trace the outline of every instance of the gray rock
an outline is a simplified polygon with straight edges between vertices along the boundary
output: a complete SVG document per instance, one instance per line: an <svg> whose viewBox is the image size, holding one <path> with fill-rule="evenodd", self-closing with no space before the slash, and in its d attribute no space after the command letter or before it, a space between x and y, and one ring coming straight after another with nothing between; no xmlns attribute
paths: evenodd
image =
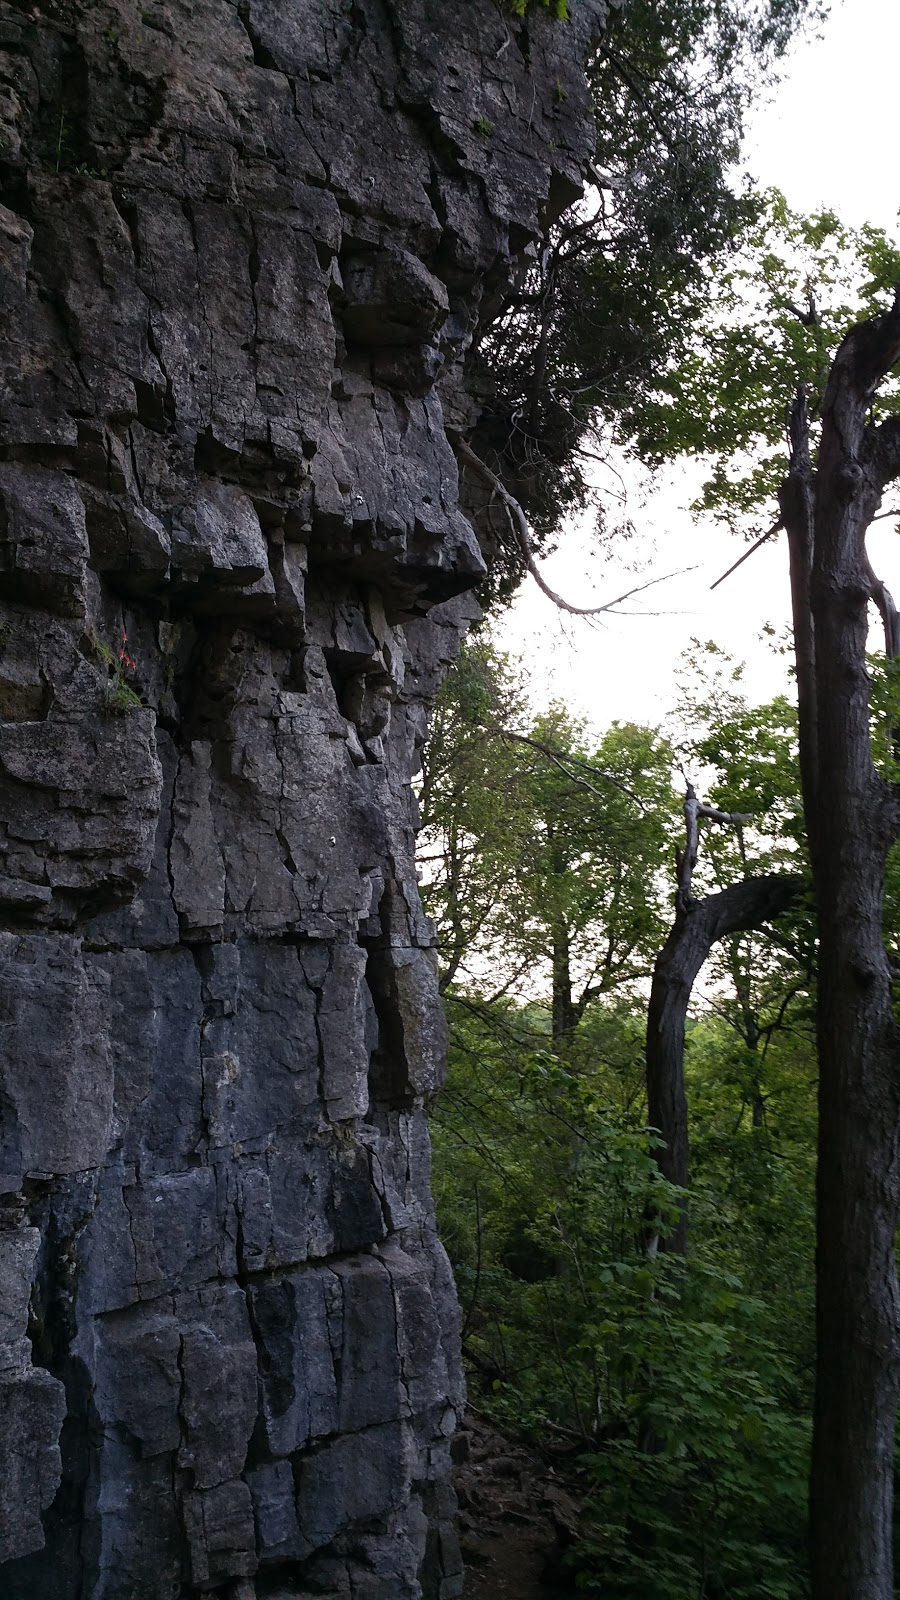
<svg viewBox="0 0 900 1600"><path fill-rule="evenodd" d="M392 1423L338 1438L317 1448L300 1459L297 1512L301 1535L310 1552L329 1544L344 1525L384 1516L404 1505L408 1496L413 1459L406 1427L399 1423Z"/></svg>
<svg viewBox="0 0 900 1600"><path fill-rule="evenodd" d="M191 1578L195 1586L218 1585L224 1579L252 1574L256 1571L255 1532L251 1494L246 1483L235 1480L201 1492L189 1492L183 1498L184 1525L190 1550Z"/></svg>
<svg viewBox="0 0 900 1600"><path fill-rule="evenodd" d="M300 1556L303 1548L296 1514L294 1477L290 1461L282 1460L251 1469L246 1475L252 1498L260 1562L284 1561Z"/></svg>
<svg viewBox="0 0 900 1600"><path fill-rule="evenodd" d="M552 217L574 194L593 140L580 64L607 7L581 0L565 27L536 8L527 63L492 0L466 0L465 25L447 0L210 0L90 7L62 0L52 10L0 3L0 793L0 1593L16 1600L184 1600L204 1592L244 1600L259 1592L376 1600L433 1600L460 1593L448 1443L463 1399L455 1290L434 1227L429 1185L428 1102L441 1083L446 1042L431 929L415 890L413 789L431 702L470 619L485 560L461 505L453 440L475 417L464 374L469 344Z"/></svg>
<svg viewBox="0 0 900 1600"><path fill-rule="evenodd" d="M183 1440L178 1456L178 1466L190 1470L196 1488L210 1489L236 1478L246 1465L248 1446L257 1413L257 1352L252 1338L245 1296L235 1284L202 1288L194 1294L178 1294L174 1312L181 1331L180 1367L182 1379L180 1410Z"/></svg>
<svg viewBox="0 0 900 1600"><path fill-rule="evenodd" d="M335 1433L339 1425L337 1364L341 1346L332 1347L332 1334L338 1334L342 1324L341 1284L329 1271L312 1271L276 1279L267 1277L249 1292L254 1333L260 1355L260 1381L262 1426L268 1452L275 1458L291 1458L310 1441Z"/></svg>
<svg viewBox="0 0 900 1600"><path fill-rule="evenodd" d="M35 1369L14 1373L0 1372L0 1557L3 1563L40 1549L44 1541L42 1518L58 1488L61 1475L61 1461L58 1442L66 1411L63 1386L44 1370Z"/></svg>

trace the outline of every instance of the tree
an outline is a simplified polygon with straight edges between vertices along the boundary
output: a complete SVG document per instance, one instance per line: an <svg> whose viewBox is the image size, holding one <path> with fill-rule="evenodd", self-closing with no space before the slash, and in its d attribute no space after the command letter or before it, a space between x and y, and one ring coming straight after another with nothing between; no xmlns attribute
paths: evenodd
<svg viewBox="0 0 900 1600"><path fill-rule="evenodd" d="M669 747L653 730L615 725L593 749L585 743L583 730L557 705L539 717L524 717L508 665L483 643L467 646L438 703L434 735L426 752L422 786L423 860L429 905L438 923L444 962L444 987L464 977L487 995L520 989L549 996L554 1044L561 1049L594 999L629 986L648 974L662 934L662 869L673 809Z"/></svg>
<svg viewBox="0 0 900 1600"><path fill-rule="evenodd" d="M582 744L578 729L558 706L536 721L531 731L538 747L530 759L528 780L534 806L534 824L522 877L522 904L527 923L551 954L551 1008L554 1043L562 1049L593 1000L635 983L647 972L660 935L661 866L667 842L671 803L669 750L653 731L632 725L614 725L592 752ZM594 769L593 788L586 793L543 757L540 746L563 751ZM605 770L606 781L595 776Z"/></svg>
<svg viewBox="0 0 900 1600"><path fill-rule="evenodd" d="M780 516L773 524L780 486L790 466L787 414L799 383L807 386L812 445L815 449L821 425L821 407L833 356L848 327L861 316L877 315L900 275L900 248L879 229L867 225L856 231L845 228L836 214L826 209L807 218L792 212L777 190L760 195L756 217L737 243L731 260L711 279L707 318L695 328L687 355L662 367L632 410L630 448L650 466L682 456L703 457L710 471L693 509L710 513L746 538L775 536L781 528ZM892 414L900 403L897 384L888 384L878 394L879 414Z"/></svg>
<svg viewBox="0 0 900 1600"><path fill-rule="evenodd" d="M729 514L756 506L781 470L780 515L769 534L784 526L789 544L798 697L802 790L819 924L817 1024L819 1079L817 1251L817 1369L811 1497L812 1574L815 1600L890 1600L893 1594L892 1517L894 1423L900 1388L900 1327L894 1243L900 1197L900 1049L883 924L884 875L900 826L896 784L880 776L873 758L869 675L866 656L871 601L881 613L888 659L895 659L900 641L893 601L870 567L864 540L886 487L900 475L900 400L892 370L900 360L900 290L884 291L900 279L900 253L873 228L849 237L829 214L801 223L775 197L769 231L780 236L781 249L760 251L751 301L739 315L736 293L699 357L664 375L644 421L643 446L660 456L678 447L755 448L751 471L735 484L720 470L710 481L705 500ZM815 277L815 257L830 252L845 283L855 267L864 307L876 312L846 331L834 353L834 333L849 322L845 301L834 311L822 310L829 280ZM789 411L786 463L781 444L785 403ZM733 393L742 398L732 415L727 399Z"/></svg>
<svg viewBox="0 0 900 1600"><path fill-rule="evenodd" d="M800 725L801 771L819 926L819 1072L817 1371L811 1498L812 1568L815 1600L890 1600L893 1595L893 1463L895 1418L900 1394L900 1314L894 1244L900 1201L900 1033L892 1005L892 976L883 938L883 890L888 853L900 835L900 795L875 769L871 745L867 645L869 600L876 601L885 621L887 653L893 659L900 648L894 604L869 565L864 539L887 484L900 476L900 418L875 421L871 410L880 385L900 357L900 286L890 309L850 330L835 355L821 407L822 425L815 470L811 463L807 394L800 392L791 415L791 464L780 498L790 548Z"/></svg>
<svg viewBox="0 0 900 1600"><path fill-rule="evenodd" d="M674 923L655 963L648 1008L646 1053L648 1121L664 1138L658 1155L660 1171L667 1180L686 1192L689 1180L688 1114L684 1072L685 1023L694 983L715 942L752 929L762 929L797 902L804 886L801 877L784 874L745 876L717 892L698 899L692 892L692 874L698 858L700 817L740 827L751 818L744 813L726 813L699 802L690 784L684 806L687 826L686 848L678 853L678 882ZM669 1233L655 1225L652 1241L682 1254L687 1250L687 1208L682 1204L676 1227Z"/></svg>
<svg viewBox="0 0 900 1600"><path fill-rule="evenodd" d="M553 534L564 514L593 501L601 533L611 537L622 529L604 524L604 509L591 489L585 464L604 454L603 437L632 438L636 416L655 391L660 371L687 358L697 326L708 319L713 265L722 263L757 210L754 197L734 194L728 170L738 158L742 121L747 107L776 72L779 59L799 29L819 21L825 8L814 0L765 0L751 8L742 0L633 0L614 10L588 70L598 128L592 190L552 231L539 257L485 326L471 364L471 380L482 410L470 443L527 511L539 543ZM482 484L467 473L466 490L482 536L493 552L492 585L507 594L525 570L520 544Z"/></svg>
<svg viewBox="0 0 900 1600"><path fill-rule="evenodd" d="M514 976L499 999L487 992L482 972L467 986L465 959L448 994L451 1045L449 1085L434 1111L435 1189L441 1228L456 1269L464 1311L464 1341L478 1405L547 1439L578 1447L586 1463L585 1536L575 1556L582 1590L640 1600L682 1600L685 1594L746 1600L801 1600L809 1391L803 1368L811 1342L803 1245L808 1237L811 1051L795 1039L789 1052L777 1030L783 995L774 955L764 966L767 989L739 997L776 1045L755 1064L754 1088L773 1108L761 1124L753 1119L724 1016L708 1017L691 1068L691 1098L703 1111L692 1203L692 1253L687 1259L641 1251L640 1238L648 1212L669 1232L677 1221L679 1196L659 1173L640 1087L645 1000L639 988L613 985L588 998L565 1039L554 1038L549 968L560 875L540 826L528 835L528 900L515 900L521 922L525 903L536 907L532 937L544 942L543 987L531 972ZM524 715L511 748L522 769L519 782L550 811L550 786L558 783L564 819L570 800L583 809L621 803L627 819L622 848L642 817L632 798L599 778L599 755ZM779 740L781 710L757 713L760 736L742 751L740 730L719 717L723 748L738 752L734 774L723 764L714 784L717 802L737 810L750 794L787 793L791 733ZM446 781L454 766L442 723L442 777L430 795L461 809L463 834L487 812L465 783ZM779 838L765 838L762 819L749 843L753 868L791 854ZM607 771L643 799L641 764L626 772L603 742ZM723 846L715 866L726 882L739 868ZM479 738L460 738L458 773ZM701 886L716 891L708 854Z"/></svg>
<svg viewBox="0 0 900 1600"><path fill-rule="evenodd" d="M475 638L466 643L436 702L424 758L419 798L422 829L418 853L428 907L440 930L442 990L469 974L470 963L504 943L512 914L506 909L517 895L517 862L527 828L526 797L518 781L519 751L515 744L499 735L498 729L518 729L524 717L524 687L508 659ZM504 796L503 807L497 806L497 794Z"/></svg>

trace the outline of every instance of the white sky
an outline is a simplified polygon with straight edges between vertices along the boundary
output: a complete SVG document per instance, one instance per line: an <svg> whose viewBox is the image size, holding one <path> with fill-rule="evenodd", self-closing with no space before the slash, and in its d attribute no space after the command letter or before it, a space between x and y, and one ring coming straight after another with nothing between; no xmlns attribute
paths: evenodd
<svg viewBox="0 0 900 1600"><path fill-rule="evenodd" d="M628 511L639 535L640 553L652 562L641 578L697 566L628 603L636 610L654 614L583 621L562 617L529 579L497 634L497 643L528 663L536 705L560 698L598 730L615 721L660 722L674 702L678 664L692 637L711 639L748 664L746 681L751 698L761 701L785 687L785 665L758 641L765 621L782 631L789 619L787 556L782 536L763 547L713 594L708 588L747 547L713 524L696 525L685 509L703 475L691 463L674 470L643 505L639 485L630 486ZM778 186L796 211L832 208L852 227L868 221L894 232L900 207L900 147L897 80L900 73L900 0L835 0L821 40L805 39L788 60L780 89L752 120L742 165L763 187ZM575 528L563 540L559 553L542 565L549 583L577 605L613 598L638 580L613 562L599 564ZM900 592L900 540L889 521L868 538L874 566L896 595Z"/></svg>

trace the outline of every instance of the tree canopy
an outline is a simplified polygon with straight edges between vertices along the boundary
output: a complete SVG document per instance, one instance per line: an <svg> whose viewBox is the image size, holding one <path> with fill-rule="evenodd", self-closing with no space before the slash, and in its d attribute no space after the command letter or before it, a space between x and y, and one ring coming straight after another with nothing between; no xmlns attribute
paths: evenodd
<svg viewBox="0 0 900 1600"><path fill-rule="evenodd" d="M591 488L590 462L605 438L633 441L662 372L689 359L698 324L709 323L717 276L758 214L758 201L750 190L736 194L732 176L747 108L776 76L780 59L798 31L815 26L828 8L813 0L675 0L663 6L648 0L633 0L617 9L588 69L598 128L592 187L584 200L553 229L540 258L513 289L493 322L483 331L471 374L483 410L471 443L527 510L539 540L553 534L564 514L593 501L601 532L616 533ZM482 531L495 542L494 587L506 592L522 572L521 550L504 535L503 517L482 518Z"/></svg>
<svg viewBox="0 0 900 1600"><path fill-rule="evenodd" d="M733 1394L766 1393L767 1418L797 1423L780 1510L793 1503L807 1449L800 1441L812 1414L810 1540L814 1600L893 1600L893 1426L900 1392L900 1307L893 1245L900 1207L900 1028L896 1000L900 612L866 552L866 535L900 473L900 249L873 226L849 232L831 212L798 218L778 194L735 193L728 181L747 95L772 71L791 31L813 17L807 6L644 5L635 0L607 34L592 68L599 126L594 195L557 229L482 341L483 420L461 459L481 473L480 530L498 548L495 589L508 589L565 512L590 498L585 461L612 438L651 466L687 455L705 457L709 473L697 505L759 542L785 530L790 558L797 706L706 705L690 753L718 768L719 805L700 800L688 782L673 923L653 966L646 1043L646 1103L609 1070L631 1041L636 991L595 982L598 951L630 926L615 896L605 895L604 829L617 836L613 805L596 836L560 782L615 763L606 739L593 751L558 709L545 726L507 735L554 763L553 777L532 778L521 816L533 816L524 895L517 885L506 951L527 927L530 988L467 998L467 1067L475 1072L501 1034L525 1116L549 1115L569 1131L550 1133L547 1171L519 1170L518 1235L541 1245L539 1283L553 1332L556 1368L571 1403L566 1425L593 1439L605 1530L580 1581L600 1593L724 1596L806 1593L797 1520L768 1505L750 1532L757 1491L735 1435L723 1370L712 1380L711 1349L725 1350ZM727 1240L711 1218L722 1203L744 1230L755 1205L749 1175L761 1194L777 1194L804 1241L804 1334L795 1323L789 1377L749 1333L718 1328L702 1283L726 1282ZM740 1098L723 1146L683 1089L702 1059ZM795 1096L795 1207L773 1179L773 1110ZM646 943L630 928L622 948L643 959L660 927L659 877L645 855L636 905ZM686 1034L685 1001L703 960L717 940L717 1018ZM816 1122L816 1384L809 1394L811 1130ZM683 1399L693 1421L682 1438L670 1421L680 1411L652 1333L659 1317L684 1369ZM761 852L777 870L753 875L744 824L761 804L773 815ZM494 1303L490 1362L507 1368L502 1316L517 1324L516 1288ZM702 819L735 827L694 878ZM701 1485L742 1484L726 1533ZM763 1276L762 1303L782 1303L798 1259ZM727 1146L732 1164L704 1199L703 1163ZM739 1264L731 1310L762 1268L754 1248ZM477 1217L478 1261L466 1328L475 1329L486 1247ZM631 816L617 848L639 854L646 835ZM611 1329L638 1358L616 1367L604 1337ZM480 1129L475 1147L502 1169L502 1148ZM613 1431L591 1424L605 1382ZM875 611L885 643L874 664L866 652ZM644 1506L623 1505L622 1481L640 1483ZM690 1472L719 1426L721 1452ZM687 1168L688 1120L693 1121L699 1170ZM580 998L571 984L587 938ZM687 1185L695 1244L685 1247ZM469 1115L484 1116L484 1103L469 1091ZM641 767L624 787L640 800ZM708 1416L698 1399L720 1386ZM638 730L616 730L633 752ZM694 1031L709 1051L691 1057ZM788 1238L769 1214L771 1240ZM570 1290L557 1305L549 1280ZM522 1275L501 1252L496 1267Z"/></svg>
<svg viewBox="0 0 900 1600"><path fill-rule="evenodd" d="M758 196L756 213L729 262L712 277L704 322L694 329L688 349L657 372L654 386L632 418L634 452L652 464L690 454L708 457L710 470L696 509L713 512L739 532L750 534L777 513L777 493L789 467L788 409L800 385L806 391L813 449L819 444L822 407L834 357L843 337L856 320L886 311L900 276L900 251L883 230L870 226L851 231L829 210L805 218L793 212L777 191ZM900 410L900 380L890 375L877 394L877 413L882 419Z"/></svg>
<svg viewBox="0 0 900 1600"><path fill-rule="evenodd" d="M496 996L542 981L549 960L556 1035L562 1038L596 996L630 985L647 974L660 939L659 885L676 806L670 779L671 753L665 741L646 728L614 726L595 747L561 705L530 719L509 662L478 642L466 649L439 702L425 759L421 799L424 836L420 857L426 870L429 898L441 924L446 984L463 976L482 991Z"/></svg>
<svg viewBox="0 0 900 1600"><path fill-rule="evenodd" d="M695 691L669 739L650 729L616 727L597 745L560 713L534 715L512 665L476 638L443 690L425 787L425 894L442 936L451 1045L450 1080L434 1115L435 1181L440 1225L455 1265L464 1309L464 1338L476 1403L547 1440L579 1445L587 1465L588 1496L574 1558L583 1592L679 1600L686 1595L802 1598L811 1359L814 1066L803 916L769 932L738 933L724 945L701 1016L689 1023L687 1060L693 1148L691 1257L674 1261L645 1247L648 1216L665 1229L677 1223L683 1195L660 1175L657 1141L648 1131L643 1057L648 976L671 916L679 766L703 777L720 801L755 800L741 859L733 835L710 822L697 883L712 889L735 873L800 860L796 722L785 702L752 709L722 654L700 652L689 670ZM491 910L466 922L454 902L453 867L464 847L466 903ZM560 917L569 969L581 981L560 989ZM596 960L612 948L622 948L625 977ZM561 1018L560 993L574 1002Z"/></svg>

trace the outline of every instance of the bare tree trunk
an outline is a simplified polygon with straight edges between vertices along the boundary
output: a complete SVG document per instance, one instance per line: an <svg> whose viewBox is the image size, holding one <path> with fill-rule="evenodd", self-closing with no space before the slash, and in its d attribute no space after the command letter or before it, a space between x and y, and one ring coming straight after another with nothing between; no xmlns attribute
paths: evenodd
<svg viewBox="0 0 900 1600"><path fill-rule="evenodd" d="M878 597L863 542L886 482L900 472L900 428L894 419L876 426L869 411L879 382L900 356L900 292L892 311L855 329L845 339L834 362L822 409L822 434L815 476L810 468L803 397L795 405L791 426L792 464L781 498L790 544L800 706L801 771L819 923L818 1042L819 1072L819 1137L817 1183L817 1368L811 1489L811 1568L814 1600L893 1600L892 1517L894 1423L900 1387L900 1347L894 1239L898 1207L898 1120L900 1116L900 1033L893 1018L889 969L883 946L882 897L886 856L899 828L897 795L875 770L869 742L868 599Z"/></svg>
<svg viewBox="0 0 900 1600"><path fill-rule="evenodd" d="M689 1175L689 1149L684 1069L685 1019L694 982L714 943L726 936L758 927L785 911L798 898L803 886L799 878L775 874L745 879L701 900L693 900L679 892L674 924L655 963L648 1012L646 1048L646 1068L649 1124L660 1132L665 1142L655 1157L663 1177L686 1189ZM687 1251L687 1210L683 1205L676 1229L666 1237L655 1235L660 1248L683 1254Z"/></svg>

